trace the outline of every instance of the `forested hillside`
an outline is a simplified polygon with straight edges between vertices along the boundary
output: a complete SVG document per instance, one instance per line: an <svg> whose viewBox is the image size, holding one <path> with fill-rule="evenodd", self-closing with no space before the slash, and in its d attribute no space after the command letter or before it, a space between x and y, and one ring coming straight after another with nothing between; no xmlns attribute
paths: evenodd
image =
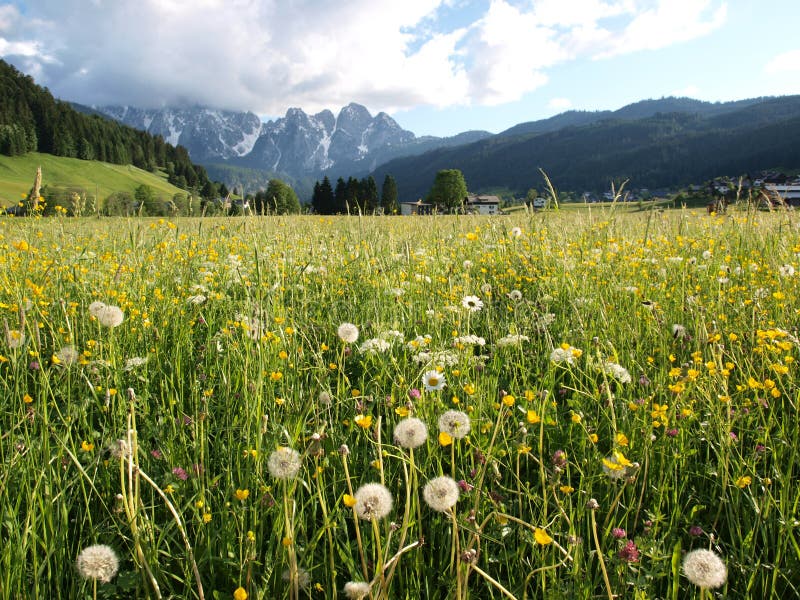
<svg viewBox="0 0 800 600"><path fill-rule="evenodd" d="M26 76L4 61L0 60L0 154L16 156L35 151L58 156L101 161L116 164L129 164L150 171L160 168L166 171L170 183L184 189L195 190L205 196L213 196L216 192L204 168L193 164L185 148L172 146L159 136L154 136L100 116L83 114L73 109L69 103L56 100L48 89L37 85L30 76Z"/></svg>
<svg viewBox="0 0 800 600"><path fill-rule="evenodd" d="M594 113L574 113L575 124L553 130L543 125L520 126L491 138L457 148L437 150L420 156L394 160L377 168L372 175L379 182L387 173L395 177L401 200L413 200L426 194L439 170L453 168L462 170L471 191L505 188L523 196L528 188L540 186L542 181L539 169L545 170L560 190L601 192L610 189L611 183L629 180L632 187L643 188L675 187L701 182L722 175L736 176L771 169L800 170L800 95L751 101L732 106L730 110L705 110L698 112L663 112L644 118L608 118L582 124Z"/></svg>

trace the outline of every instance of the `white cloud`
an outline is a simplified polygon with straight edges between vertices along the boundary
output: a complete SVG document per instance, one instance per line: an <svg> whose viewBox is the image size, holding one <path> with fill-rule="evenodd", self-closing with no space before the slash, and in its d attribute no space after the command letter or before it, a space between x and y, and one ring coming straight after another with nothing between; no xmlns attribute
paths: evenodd
<svg viewBox="0 0 800 600"><path fill-rule="evenodd" d="M671 96L680 97L695 98L699 98L701 93L699 88L696 85L690 84L682 88L674 90L670 94Z"/></svg>
<svg viewBox="0 0 800 600"><path fill-rule="evenodd" d="M793 73L800 73L800 49L785 52L774 57L765 65L764 70L766 73L771 75Z"/></svg>
<svg viewBox="0 0 800 600"><path fill-rule="evenodd" d="M488 9L469 8L477 16L469 23L454 26L445 18L454 10L464 10L461 0L293 0L91 0L29 0L23 17L11 3L0 4L0 55L17 57L15 62L62 98L91 104L122 103L150 106L185 102L278 115L293 105L312 111L358 101L372 109L392 111L416 106L495 105L515 100L547 83L549 70L568 61L659 48L706 34L725 21L725 4L717 0L540 0L528 6L507 0L491 0Z"/></svg>
<svg viewBox="0 0 800 600"><path fill-rule="evenodd" d="M570 99L561 97L556 97L551 99L548 103L548 108L559 111L564 111L569 109L574 105Z"/></svg>
<svg viewBox="0 0 800 600"><path fill-rule="evenodd" d="M619 33L607 39L607 44L596 53L595 58L605 58L642 50L655 50L706 35L722 26L727 19L727 4L723 3L717 5L713 0L658 0L655 6L641 10L637 10L631 22Z"/></svg>

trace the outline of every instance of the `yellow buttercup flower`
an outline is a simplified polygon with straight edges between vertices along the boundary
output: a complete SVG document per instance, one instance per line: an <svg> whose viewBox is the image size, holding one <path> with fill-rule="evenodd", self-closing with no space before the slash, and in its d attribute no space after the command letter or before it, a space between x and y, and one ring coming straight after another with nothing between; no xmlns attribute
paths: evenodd
<svg viewBox="0 0 800 600"><path fill-rule="evenodd" d="M553 542L553 538L547 534L546 530L539 528L534 528L534 536L535 540L538 544L543 546L549 544Z"/></svg>

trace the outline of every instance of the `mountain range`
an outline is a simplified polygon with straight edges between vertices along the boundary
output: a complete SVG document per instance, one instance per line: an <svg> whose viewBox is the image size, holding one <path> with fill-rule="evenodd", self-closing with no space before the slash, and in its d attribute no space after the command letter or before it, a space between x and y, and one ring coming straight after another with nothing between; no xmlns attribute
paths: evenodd
<svg viewBox="0 0 800 600"><path fill-rule="evenodd" d="M472 130L452 137L415 136L382 111L373 117L365 107L352 102L335 114L328 109L311 116L299 108L290 108L284 117L262 123L255 113L215 110L202 107L150 109L110 106L82 109L104 114L130 126L162 136L168 143L185 146L193 160L205 166L211 175L233 185L245 178L283 177L296 186L301 197L306 197L314 179L372 175L379 182L389 173L396 179L401 200L425 196L438 169L460 168L472 191L506 189L517 195L542 184L540 169L546 171L557 187L567 190L607 190L613 182L629 180L634 187L661 188L700 182L724 174L734 175L774 168L800 169L800 95L713 103L674 97L640 101L613 111L570 111L545 119L520 124L497 134Z"/></svg>
<svg viewBox="0 0 800 600"><path fill-rule="evenodd" d="M258 116L251 112L234 112L201 107L146 109L126 106L77 107L85 112L90 111L108 116L124 124L163 137L169 144L185 146L194 161L208 166L223 165L261 170L295 179L320 176L324 173L337 173L345 176L366 174L381 164L396 157L420 154L431 149L460 145L489 137L490 132L467 132L451 138L420 137L400 127L395 120L382 111L374 116L362 105L351 103L339 110L338 116L328 109L311 116L299 108L290 108L284 117L262 123Z"/></svg>

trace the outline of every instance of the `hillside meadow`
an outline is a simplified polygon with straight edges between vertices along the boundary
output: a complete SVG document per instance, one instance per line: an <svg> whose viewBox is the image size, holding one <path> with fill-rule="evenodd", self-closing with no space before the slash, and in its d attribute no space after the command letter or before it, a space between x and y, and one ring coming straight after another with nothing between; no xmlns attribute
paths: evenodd
<svg viewBox="0 0 800 600"><path fill-rule="evenodd" d="M103 199L116 192L128 192L132 194L138 186L144 184L153 188L157 194L169 198L184 191L168 183L164 174L157 174L129 165L119 165L97 161L90 161L31 152L21 156L12 157L0 155L0 209L13 206L29 193L33 185L37 167L42 166L44 184L57 187L74 188L83 188L87 194Z"/></svg>
<svg viewBox="0 0 800 600"><path fill-rule="evenodd" d="M4 326L0 348L0 598L251 598L517 598L784 598L800 596L798 340L800 223L794 213L656 211L622 214L611 208L492 217L137 219L0 219L0 308Z"/></svg>

